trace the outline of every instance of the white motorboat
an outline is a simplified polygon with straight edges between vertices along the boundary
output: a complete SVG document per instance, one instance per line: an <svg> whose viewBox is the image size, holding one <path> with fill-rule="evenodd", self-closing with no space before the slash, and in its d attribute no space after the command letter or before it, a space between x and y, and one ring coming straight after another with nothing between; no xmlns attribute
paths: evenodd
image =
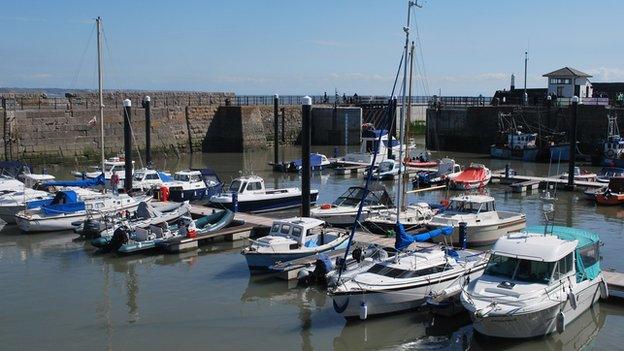
<svg viewBox="0 0 624 351"><path fill-rule="evenodd" d="M366 165L371 165L375 154L375 149L377 152L377 156L375 159L375 166L386 159L388 155L388 149L392 149L393 153L398 155L400 147L399 141L393 138L389 138L387 130L376 130L372 124L366 124L362 126L361 142L359 152L346 154L343 159L345 162L350 163ZM379 141L381 137L381 144Z"/></svg>
<svg viewBox="0 0 624 351"><path fill-rule="evenodd" d="M547 229L548 234L544 234L544 227L532 227L522 233L513 233L499 239L495 245L483 276L469 284L461 295L461 302L470 313L475 330L482 334L505 338L529 338L548 334L556 331L560 333L564 331L567 325L588 309L600 298L606 298L608 294L607 285L600 270L599 241L597 234L573 228L553 226Z"/></svg>
<svg viewBox="0 0 624 351"><path fill-rule="evenodd" d="M253 241L251 245L241 252L245 257L251 271L266 271L277 262L285 262L321 253L343 248L347 246L349 235L348 231L332 229L325 229L325 222L314 218L302 217L296 217L288 219L278 220L273 222L269 235L263 237Z"/></svg>
<svg viewBox="0 0 624 351"><path fill-rule="evenodd" d="M574 180L577 181L581 181L592 182L597 181L597 179L598 175L596 173L588 172L584 170L582 170L578 167L574 167ZM568 174L567 172L560 175L560 179L568 179Z"/></svg>
<svg viewBox="0 0 624 351"><path fill-rule="evenodd" d="M160 188L165 187L169 193L168 200L179 202L200 200L205 198L209 198L221 192L223 184L215 172L207 168L202 169L195 169L178 171L174 173L173 181L163 183Z"/></svg>
<svg viewBox="0 0 624 351"><path fill-rule="evenodd" d="M486 186L491 179L491 170L482 164L474 163L462 171L448 175L449 185L450 188L458 190L468 190L480 188Z"/></svg>
<svg viewBox="0 0 624 351"><path fill-rule="evenodd" d="M295 187L291 188L271 189L266 188L264 180L260 177L255 175L250 175L237 178L230 183L229 191L210 197L210 205L221 208L227 208L234 211L257 213L300 207L302 199L302 193L300 189ZM318 190L310 189L310 203L315 204L318 194ZM237 202L237 210L233 207Z"/></svg>
<svg viewBox="0 0 624 351"><path fill-rule="evenodd" d="M153 188L159 187L161 185L166 182L171 182L172 180L171 175L166 172L151 169L144 168L134 171L132 179L132 191L147 191Z"/></svg>
<svg viewBox="0 0 624 351"><path fill-rule="evenodd" d="M427 203L418 203L416 204L408 205L399 215L399 222L403 224L408 231L412 231L422 227L427 224L436 213ZM384 234L391 230L394 230L397 220L396 210L387 209L389 210L382 210L377 214L369 216L364 222L364 226L369 230L374 233Z"/></svg>
<svg viewBox="0 0 624 351"><path fill-rule="evenodd" d="M450 226L454 228L454 232L451 238L452 243L459 243L459 227L461 222L466 223L466 229L467 245L472 246L492 245L498 238L506 234L519 231L525 228L526 224L526 219L525 214L507 211L500 211L496 210L494 198L486 195L464 195L451 198L448 207L442 212L437 214L429 221L428 226L433 228ZM439 241L444 240L443 238L437 238L433 241Z"/></svg>
<svg viewBox="0 0 624 351"><path fill-rule="evenodd" d="M391 159L387 159L381 162L380 162L377 168L373 174L373 179L380 180L390 180L394 179L401 173L405 173L405 166L400 162Z"/></svg>
<svg viewBox="0 0 624 351"><path fill-rule="evenodd" d="M72 173L76 178L80 179L85 178L94 179L104 173L105 177L106 180L110 180L113 172L114 172L119 176L120 182L120 186L123 186L123 181L125 178L125 158L121 156L108 158L104 162L104 172L102 172L101 166L90 166L91 171L81 172L76 171ZM132 164L134 168L134 160Z"/></svg>
<svg viewBox="0 0 624 351"><path fill-rule="evenodd" d="M393 257L377 263L363 272L357 272L351 277L347 272L336 285L329 288L328 293L332 298L335 311L341 314L346 318L356 318L365 319L371 316L404 311L416 308L424 304L430 295L439 293L448 288L456 285L461 286L481 275L487 261L484 254L475 251L463 250L456 251L438 246L434 246L414 251L404 251ZM451 228L434 233L425 233L423 239L436 235L451 233ZM397 237L403 236L399 233Z"/></svg>
<svg viewBox="0 0 624 351"><path fill-rule="evenodd" d="M365 188L361 186L352 186L331 204L326 203L311 209L311 216L326 221L328 224L336 226L346 226L354 224L358 210ZM362 221L371 215L380 213L382 211L394 207L393 203L384 186L378 184L369 185L369 187L360 218Z"/></svg>
<svg viewBox="0 0 624 351"><path fill-rule="evenodd" d="M460 165L456 164L455 160L448 158L443 158L437 165L437 170L429 171L420 171L412 181L413 188L421 188L433 186L443 184L445 184L449 175L454 174L459 174L462 170Z"/></svg>
<svg viewBox="0 0 624 351"><path fill-rule="evenodd" d="M135 210L140 202L148 200L147 198L133 198L125 194L118 195L112 194L108 194L90 199L83 199L73 190L64 190L57 192L51 203L45 204L38 208L28 209L21 211L15 215L16 223L23 232L37 232L71 230L75 227L72 223L79 221L83 221L89 216L96 219L112 213L119 212L131 211Z"/></svg>

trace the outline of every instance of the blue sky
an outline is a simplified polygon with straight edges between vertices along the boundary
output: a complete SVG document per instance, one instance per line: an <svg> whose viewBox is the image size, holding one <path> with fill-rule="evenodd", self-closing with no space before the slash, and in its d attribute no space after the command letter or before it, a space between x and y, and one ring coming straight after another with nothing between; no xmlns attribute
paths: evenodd
<svg viewBox="0 0 624 351"><path fill-rule="evenodd" d="M319 94L336 91L348 94L389 94L404 41L402 28L406 19L406 0L339 0L169 1L34 1L5 1L0 12L0 86L80 88L96 88L94 17L103 17L105 37L105 88L224 91L232 91L238 94ZM508 87L510 73L516 73L518 86L522 85L524 50L529 49L528 87L544 87L546 82L540 75L567 65L595 75L593 81L624 81L624 26L620 25L624 6L616 0L603 1L551 0L547 1L427 0L414 12L422 44L416 58L424 63L425 70L418 73L415 95L442 90L442 95L492 95L494 90Z"/></svg>

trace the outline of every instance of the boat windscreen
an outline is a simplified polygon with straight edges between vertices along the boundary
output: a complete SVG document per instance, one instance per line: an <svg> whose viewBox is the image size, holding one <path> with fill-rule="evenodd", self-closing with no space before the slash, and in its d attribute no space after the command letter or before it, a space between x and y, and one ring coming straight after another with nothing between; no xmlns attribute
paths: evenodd
<svg viewBox="0 0 624 351"><path fill-rule="evenodd" d="M234 192L238 192L240 188L241 184L241 181L237 180L236 180L232 182L229 188L229 191Z"/></svg>
<svg viewBox="0 0 624 351"><path fill-rule="evenodd" d="M393 268L382 264L376 264L366 272L388 277L395 278L410 278L429 275L439 273L454 268L450 265L444 264L413 270L405 270L397 268Z"/></svg>
<svg viewBox="0 0 624 351"><path fill-rule="evenodd" d="M555 266L555 262L548 262L523 259L516 258L494 254L492 254L486 267L484 274L511 280L520 281L530 283L549 284Z"/></svg>
<svg viewBox="0 0 624 351"><path fill-rule="evenodd" d="M174 176L174 180L177 181L188 182L190 178L189 179L189 175L183 174L175 174Z"/></svg>

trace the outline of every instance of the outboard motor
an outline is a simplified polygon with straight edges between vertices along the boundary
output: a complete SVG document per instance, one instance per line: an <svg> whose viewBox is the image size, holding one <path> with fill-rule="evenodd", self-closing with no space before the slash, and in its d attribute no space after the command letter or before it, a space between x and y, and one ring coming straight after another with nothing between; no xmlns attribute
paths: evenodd
<svg viewBox="0 0 624 351"><path fill-rule="evenodd" d="M121 226L115 230L111 239L111 240L107 246L102 249L106 252L116 251L123 245L129 241L129 235L130 229L125 226Z"/></svg>
<svg viewBox="0 0 624 351"><path fill-rule="evenodd" d="M102 231L106 229L106 225L100 221L92 218L89 218L84 221L83 226L83 235L88 238L96 238L100 237Z"/></svg>

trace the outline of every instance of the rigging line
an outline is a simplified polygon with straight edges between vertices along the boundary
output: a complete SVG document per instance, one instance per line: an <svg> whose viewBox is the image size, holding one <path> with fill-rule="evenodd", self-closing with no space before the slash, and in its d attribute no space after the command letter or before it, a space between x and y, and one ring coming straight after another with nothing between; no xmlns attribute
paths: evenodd
<svg viewBox="0 0 624 351"><path fill-rule="evenodd" d="M93 32L94 34L96 26L94 23L88 38L86 46L85 46L82 54L81 57L78 70L74 76L70 83L69 89L74 89L75 87L83 66L84 64L85 57L93 37Z"/></svg>
<svg viewBox="0 0 624 351"><path fill-rule="evenodd" d="M119 88L123 87L119 84L119 82L116 78L116 77L119 73L120 72L116 69L116 65L114 63L112 52L108 42L106 33L104 29L104 26L102 24L101 28L102 32L102 35L104 39L104 45L106 49L107 54L108 54L109 72L113 74L109 74L109 79L113 80L114 84L115 85Z"/></svg>
<svg viewBox="0 0 624 351"><path fill-rule="evenodd" d="M423 81L423 85L427 86L426 87L425 92L429 97L429 88L428 76L426 70L424 58L423 47L419 30L418 21L416 14L415 9L411 9L414 11L414 25L416 32L416 39L418 44L418 48L420 55L421 59L420 61L422 65Z"/></svg>

